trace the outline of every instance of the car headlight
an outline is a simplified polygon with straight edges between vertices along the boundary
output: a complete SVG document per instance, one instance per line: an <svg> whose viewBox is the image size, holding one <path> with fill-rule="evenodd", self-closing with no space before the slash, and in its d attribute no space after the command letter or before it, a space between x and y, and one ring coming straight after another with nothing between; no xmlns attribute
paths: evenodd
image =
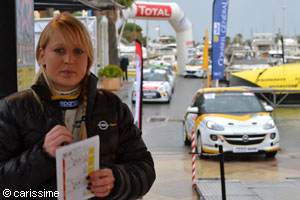
<svg viewBox="0 0 300 200"><path fill-rule="evenodd" d="M165 91L163 87L160 87L159 86L158 91L161 92Z"/></svg>
<svg viewBox="0 0 300 200"><path fill-rule="evenodd" d="M209 120L209 121L206 122L207 129L208 128L213 130L222 131L224 130L224 127L223 126L218 124L214 122Z"/></svg>
<svg viewBox="0 0 300 200"><path fill-rule="evenodd" d="M265 130L274 128L275 126L274 120L273 119L269 119L271 120L268 120L268 122L264 124L263 128L265 129Z"/></svg>
<svg viewBox="0 0 300 200"><path fill-rule="evenodd" d="M167 82L166 81L163 85L163 89L164 91L168 91L170 87L170 84Z"/></svg>

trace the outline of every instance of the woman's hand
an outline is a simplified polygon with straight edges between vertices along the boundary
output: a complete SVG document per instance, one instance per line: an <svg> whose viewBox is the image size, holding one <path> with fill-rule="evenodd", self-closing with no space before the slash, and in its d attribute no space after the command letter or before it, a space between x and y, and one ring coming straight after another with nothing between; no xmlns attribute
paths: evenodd
<svg viewBox="0 0 300 200"><path fill-rule="evenodd" d="M109 195L114 185L115 178L114 178L112 170L108 168L104 168L106 169L102 169L92 172L88 177L88 184L89 182L87 189L91 190L96 197L105 197Z"/></svg>
<svg viewBox="0 0 300 200"><path fill-rule="evenodd" d="M72 134L65 126L59 125L57 125L53 128L46 134L43 146L46 152L48 152L52 157L56 157L56 149L60 147L64 142L68 144L70 144L72 141Z"/></svg>

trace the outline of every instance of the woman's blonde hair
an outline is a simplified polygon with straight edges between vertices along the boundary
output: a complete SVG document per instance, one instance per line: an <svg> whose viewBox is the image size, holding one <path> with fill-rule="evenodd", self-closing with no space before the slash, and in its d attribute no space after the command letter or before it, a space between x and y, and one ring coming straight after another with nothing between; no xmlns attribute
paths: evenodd
<svg viewBox="0 0 300 200"><path fill-rule="evenodd" d="M63 38L66 42L73 41L79 41L86 49L88 57L88 67L87 65L88 72L91 67L93 63L94 59L94 52L92 42L88 31L84 24L70 14L66 12L64 12L58 15L49 22L42 32L36 48L36 58L38 62L39 60L40 53L39 49L45 49L48 43L53 35L54 31L59 31L63 37Z"/></svg>
<svg viewBox="0 0 300 200"><path fill-rule="evenodd" d="M87 138L86 131L86 126L85 119L87 103L87 81L90 74L90 69L94 61L94 52L92 42L88 31L84 24L67 12L63 12L51 20L44 29L41 34L36 49L36 58L39 63L40 55L40 49L45 49L47 45L54 33L54 31L59 31L65 41L65 42L76 41L80 42L82 46L86 49L88 57L87 72L85 76L81 82L81 97L83 101L83 108L82 115L83 119L81 126L80 135L81 139ZM41 67L38 74L36 76L34 82L35 83L40 75L43 74L49 87L51 87L47 78L45 74L44 67L46 66L39 66Z"/></svg>

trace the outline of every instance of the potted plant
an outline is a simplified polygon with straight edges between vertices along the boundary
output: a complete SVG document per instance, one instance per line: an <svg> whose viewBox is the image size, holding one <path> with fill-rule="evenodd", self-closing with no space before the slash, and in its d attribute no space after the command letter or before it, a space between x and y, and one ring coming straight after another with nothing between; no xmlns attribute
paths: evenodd
<svg viewBox="0 0 300 200"><path fill-rule="evenodd" d="M103 88L109 90L116 90L120 89L121 85L120 78L122 75L122 71L119 66L115 65L112 65L110 64L104 67L104 68L99 70L98 73L98 77L101 77L102 79L103 84Z"/></svg>

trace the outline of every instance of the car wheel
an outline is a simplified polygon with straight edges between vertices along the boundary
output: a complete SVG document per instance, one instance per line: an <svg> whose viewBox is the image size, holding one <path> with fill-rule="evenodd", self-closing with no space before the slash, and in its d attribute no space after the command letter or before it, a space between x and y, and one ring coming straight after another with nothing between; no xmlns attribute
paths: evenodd
<svg viewBox="0 0 300 200"><path fill-rule="evenodd" d="M205 159L206 157L207 156L203 155L202 142L201 135L198 131L197 138L197 151L200 159Z"/></svg>
<svg viewBox="0 0 300 200"><path fill-rule="evenodd" d="M277 153L277 151L273 151L271 152L266 152L266 157L269 158L274 158Z"/></svg>
<svg viewBox="0 0 300 200"><path fill-rule="evenodd" d="M190 145L191 143L187 138L187 133L186 128L184 120L183 122L182 131L183 141L185 145Z"/></svg>

